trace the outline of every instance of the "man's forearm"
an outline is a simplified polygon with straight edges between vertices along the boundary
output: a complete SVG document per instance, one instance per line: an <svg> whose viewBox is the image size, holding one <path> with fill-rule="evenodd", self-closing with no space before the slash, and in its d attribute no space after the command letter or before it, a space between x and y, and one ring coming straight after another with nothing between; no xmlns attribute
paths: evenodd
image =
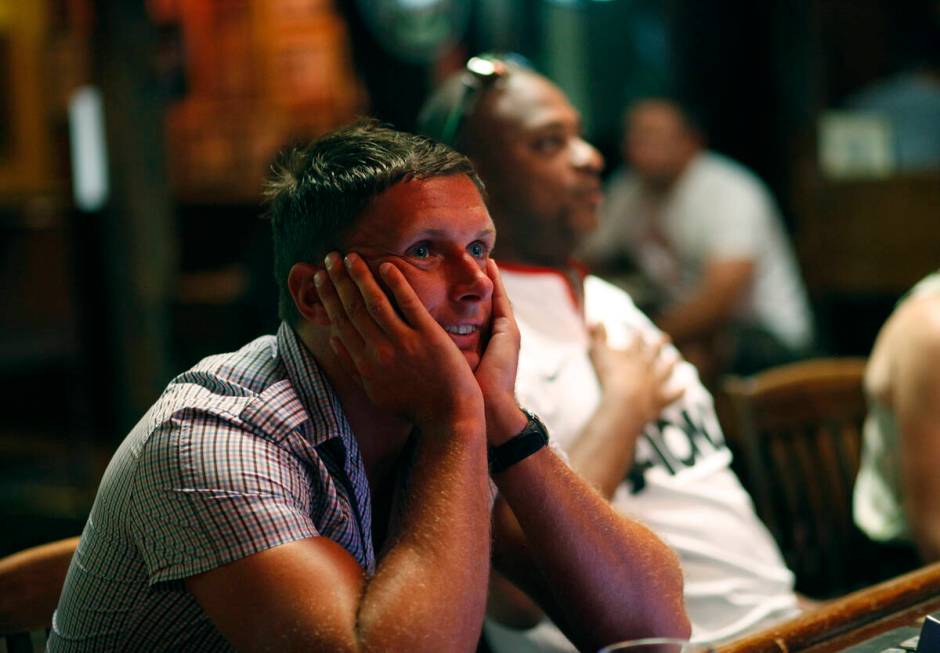
<svg viewBox="0 0 940 653"><path fill-rule="evenodd" d="M638 415L627 402L609 399L600 403L591 418L582 429L568 453L573 468L587 481L600 491L605 498L611 499L618 485L622 482L633 463L636 442L644 425L644 419Z"/></svg>
<svg viewBox="0 0 940 653"><path fill-rule="evenodd" d="M273 547L186 579L186 586L207 615L233 647L241 651L332 651L354 653L365 651L473 651L478 640L483 615L489 568L490 501L482 415L468 422L450 421L444 429L428 429L416 442L415 459L399 510L403 523L387 536L386 554L380 556L376 573L368 580L356 559L340 544L324 536L310 537Z"/></svg>
<svg viewBox="0 0 940 653"><path fill-rule="evenodd" d="M358 625L364 644L371 642L376 650L473 650L477 642L485 608L490 552L490 515L491 497L488 480L485 442L480 424L457 425L457 433L426 433L421 435L408 484L407 502L398 540L381 562L375 576L366 586L359 613ZM388 633L396 633L393 640L388 640Z"/></svg>
<svg viewBox="0 0 940 653"><path fill-rule="evenodd" d="M656 317L654 321L659 328L670 336L680 349L687 342L710 337L717 329L721 328L730 317L730 311L727 307L711 301L707 297L697 296L687 302L671 307Z"/></svg>
<svg viewBox="0 0 940 653"><path fill-rule="evenodd" d="M682 577L676 556L648 529L617 514L610 505L550 451L544 450L515 465L495 479L512 514L499 516L497 523L495 562L509 578L534 595L577 646L590 651L612 641L647 636L688 636L689 628L682 599ZM513 533L514 521L520 530Z"/></svg>
<svg viewBox="0 0 940 653"><path fill-rule="evenodd" d="M672 337L678 347L689 340L695 340L708 337L727 323L733 317L735 308L752 282L754 265L750 259L735 259L709 263L698 288L687 297L685 301L666 310L654 320L661 329Z"/></svg>

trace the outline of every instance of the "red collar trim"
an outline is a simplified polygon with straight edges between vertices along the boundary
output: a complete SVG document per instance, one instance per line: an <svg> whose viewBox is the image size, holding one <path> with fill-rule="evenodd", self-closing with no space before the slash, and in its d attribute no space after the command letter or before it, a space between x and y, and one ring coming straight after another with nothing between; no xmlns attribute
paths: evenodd
<svg viewBox="0 0 940 653"><path fill-rule="evenodd" d="M575 290L572 286L571 278L558 268L521 263L497 261L498 268L511 272L523 274L545 274L557 276L562 280L568 292L569 298L576 310L583 313L583 307ZM582 297L583 295L583 282L589 272L586 266L580 262L569 258L568 265L578 274L582 287Z"/></svg>

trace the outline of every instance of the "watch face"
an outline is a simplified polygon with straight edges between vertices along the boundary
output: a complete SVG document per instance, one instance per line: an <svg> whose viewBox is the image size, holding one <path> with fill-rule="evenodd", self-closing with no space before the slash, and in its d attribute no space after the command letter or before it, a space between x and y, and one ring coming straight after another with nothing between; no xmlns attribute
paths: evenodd
<svg viewBox="0 0 940 653"><path fill-rule="evenodd" d="M390 53L401 59L415 63L429 63L434 61L440 51L461 37L466 29L470 0L356 0L364 21L375 39Z"/></svg>
<svg viewBox="0 0 940 653"><path fill-rule="evenodd" d="M529 421L524 431L528 432L537 431L547 436L547 430L544 424L536 414L526 408L521 408L522 412L528 417Z"/></svg>
<svg viewBox="0 0 940 653"><path fill-rule="evenodd" d="M549 438L547 429L544 424L536 415L531 415L531 421L526 431L537 433L543 437L547 440Z"/></svg>

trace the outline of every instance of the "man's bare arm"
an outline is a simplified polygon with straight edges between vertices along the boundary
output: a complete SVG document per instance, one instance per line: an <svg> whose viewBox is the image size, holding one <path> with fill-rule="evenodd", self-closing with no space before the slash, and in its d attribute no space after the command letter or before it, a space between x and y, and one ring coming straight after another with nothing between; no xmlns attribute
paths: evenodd
<svg viewBox="0 0 940 653"><path fill-rule="evenodd" d="M662 330L671 336L675 343L681 348L687 341L708 338L727 323L731 318L736 305L752 283L754 272L754 261L748 258L709 261L706 265L701 282L695 292L686 300L664 311L655 321Z"/></svg>
<svg viewBox="0 0 940 653"><path fill-rule="evenodd" d="M495 517L494 564L501 573L533 597L581 650L593 650L615 641L648 636L689 636L689 623L684 612L681 571L675 554L647 528L619 514L548 448L518 463L496 478L501 497Z"/></svg>
<svg viewBox="0 0 940 653"><path fill-rule="evenodd" d="M420 431L400 530L372 579L366 580L353 558L340 545L320 536L268 550L187 580L187 587L226 638L240 650L329 651L399 650L416 651L472 651L477 643L484 610L489 561L490 496L486 470L486 446L482 396L462 354L438 324L428 314L399 271L392 266L383 266L383 277L403 314L400 319L360 257L349 255L349 274L334 260L328 262L329 278L317 274L319 296L329 315L336 348L354 369L372 403L408 418Z"/></svg>
<svg viewBox="0 0 940 653"><path fill-rule="evenodd" d="M668 384L679 355L671 356L665 349L668 340L664 335L654 344L647 344L639 333L635 333L629 346L621 351L607 346L605 331L601 325L592 330L591 358L602 390L601 401L567 452L574 469L609 500L633 464L636 441L645 425L659 416L663 409L682 395L682 389L669 389Z"/></svg>
<svg viewBox="0 0 940 653"><path fill-rule="evenodd" d="M474 651L484 612L489 547L488 490L480 481L486 456L477 447L455 446L449 451L419 451L400 538L382 560L373 579L366 580L359 566L347 551L327 537L310 538L271 549L186 580L187 587L223 635L240 651L450 651ZM469 444L471 439L449 430L446 436ZM424 438L422 443L431 444L435 438Z"/></svg>
<svg viewBox="0 0 940 653"><path fill-rule="evenodd" d="M903 308L902 322L895 332L894 349L896 357L891 374L893 390L892 403L896 412L900 431L901 475L905 510L912 535L923 559L928 562L940 559L940 476L937 472L937 462L940 458L940 295L911 298Z"/></svg>
<svg viewBox="0 0 940 653"><path fill-rule="evenodd" d="M547 447L494 476L501 495L494 517L494 561L500 571L539 602L578 646L590 651L613 641L647 635L688 635L689 625L683 609L681 572L675 555L646 528L617 514L607 501L566 465ZM477 373L486 403L488 439L496 446L521 430L527 420L516 405L512 391L516 368L498 364L511 358L512 341L518 349L518 332L498 273L492 265L489 271L494 280L494 325L494 332L505 338L489 344ZM502 369L502 374L489 374L494 369Z"/></svg>

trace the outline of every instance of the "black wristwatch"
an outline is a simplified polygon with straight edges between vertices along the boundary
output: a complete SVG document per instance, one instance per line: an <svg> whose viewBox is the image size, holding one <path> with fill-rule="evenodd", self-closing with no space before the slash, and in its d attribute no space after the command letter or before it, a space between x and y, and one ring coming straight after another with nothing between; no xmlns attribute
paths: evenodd
<svg viewBox="0 0 940 653"><path fill-rule="evenodd" d="M491 475L497 474L535 453L547 445L549 438L545 426L535 414L523 408L522 410L528 418L528 422L522 431L505 442L495 447L490 447L488 451L489 469Z"/></svg>

